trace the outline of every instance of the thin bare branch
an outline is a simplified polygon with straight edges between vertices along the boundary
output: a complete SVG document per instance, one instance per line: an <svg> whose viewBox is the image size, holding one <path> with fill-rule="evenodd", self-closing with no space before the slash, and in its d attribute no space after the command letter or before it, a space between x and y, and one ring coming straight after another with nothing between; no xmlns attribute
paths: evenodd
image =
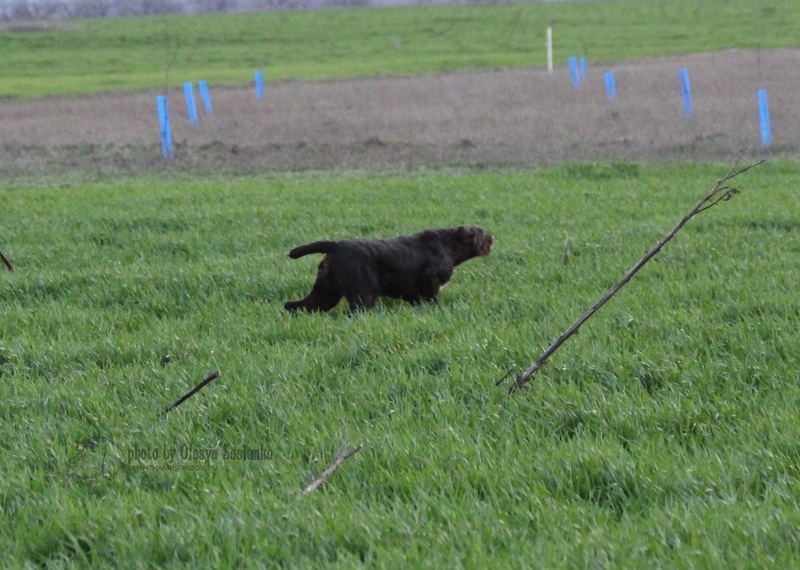
<svg viewBox="0 0 800 570"><path fill-rule="evenodd" d="M196 386L190 391L174 403L167 407L164 411L165 414L173 410L204 387L213 380L219 377L219 369L203 380Z"/></svg>
<svg viewBox="0 0 800 570"><path fill-rule="evenodd" d="M1 251L0 254L0 260L1 258L4 264L5 264L9 271L13 271L13 267L9 260L6 257Z"/></svg>
<svg viewBox="0 0 800 570"><path fill-rule="evenodd" d="M500 379L497 381L495 385L498 386L502 384L508 377L512 375L514 371L513 368L508 370L506 374Z"/></svg>
<svg viewBox="0 0 800 570"><path fill-rule="evenodd" d="M329 467L325 469L321 475L317 477L307 486L303 492L304 495L312 492L322 485L338 468L342 463L363 449L363 445L359 445L356 448L348 447L338 453L333 462Z"/></svg>
<svg viewBox="0 0 800 570"><path fill-rule="evenodd" d="M508 390L512 393L526 385L537 371L544 366L552 354L567 340L576 333L581 326L610 299L651 259L663 248L692 217L724 200L728 200L739 191L724 185L727 181L766 161L762 160L737 171L736 168L744 152L744 150L724 177L717 181L712 190L662 239L615 284L611 288L604 296L572 324L530 367L520 374Z"/></svg>
<svg viewBox="0 0 800 570"><path fill-rule="evenodd" d="M167 95L170 87L170 72L172 67L181 48L181 40L178 34L173 35L173 31L169 19L165 25L164 38L166 52L165 69L165 82L164 95Z"/></svg>

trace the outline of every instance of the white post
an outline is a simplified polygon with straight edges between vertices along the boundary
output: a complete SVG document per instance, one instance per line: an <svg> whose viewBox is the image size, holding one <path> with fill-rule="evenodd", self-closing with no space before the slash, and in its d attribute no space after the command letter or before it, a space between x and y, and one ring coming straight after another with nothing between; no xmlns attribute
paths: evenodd
<svg viewBox="0 0 800 570"><path fill-rule="evenodd" d="M553 72L553 60L552 37L552 29L549 25L547 28L547 44L546 42L547 50L547 60L548 72L552 74Z"/></svg>

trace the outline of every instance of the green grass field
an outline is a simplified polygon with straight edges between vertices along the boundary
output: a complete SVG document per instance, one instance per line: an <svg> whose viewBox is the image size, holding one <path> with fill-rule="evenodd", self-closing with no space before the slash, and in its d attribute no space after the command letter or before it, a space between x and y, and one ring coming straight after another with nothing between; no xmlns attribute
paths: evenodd
<svg viewBox="0 0 800 570"><path fill-rule="evenodd" d="M249 567L670 567L792 567L798 564L800 516L799 326L797 296L800 165L772 161L735 180L743 193L696 218L559 352L525 391L512 396L494 384L509 368L523 369L692 208L729 166L614 163L511 172L380 173L126 179L64 184L3 180L0 248L16 267L0 273L0 474L0 502L7 524L0 525L4 566ZM460 266L436 307L383 301L376 310L350 319L342 306L329 315L285 315L281 305L308 292L317 260L286 258L289 248L321 237L389 236L464 222L482 224L498 238L492 255ZM317 491L303 497L302 490L346 445L364 445ZM221 377L165 417L160 411L217 368ZM224 459L224 449L268 449L267 460ZM75 444L97 436L97 446L78 456ZM180 459L192 450L216 459ZM561 262L567 238L570 263ZM174 471L164 452L176 454Z"/></svg>
<svg viewBox="0 0 800 570"><path fill-rule="evenodd" d="M154 88L201 80L217 83L244 84L252 82L255 69L263 69L267 80L318 79L385 74L412 74L480 67L545 66L545 27L554 27L555 61L562 66L569 55L585 55L591 64L633 58L736 48L769 48L799 45L800 4L778 0L660 0L656 1L622 0L618 1L453 6L218 15L76 20L54 24L49 31L0 33L0 59L3 63L0 96L19 97Z"/></svg>
<svg viewBox="0 0 800 570"><path fill-rule="evenodd" d="M733 181L742 193L695 218L606 306L561 348L525 390L512 396L494 383L510 369L522 371L702 198L731 165L611 162L513 170L277 173L262 175L208 172L117 177L91 172L0 180L0 249L15 266L12 272L0 265L0 557L2 567L429 568L790 568L800 566L800 386L800 310L797 299L800 164L773 159ZM544 65L544 27L554 26L557 59L586 54L591 62L731 48L796 46L800 7L778 0L632 1L465 6L56 22L52 31L0 33L0 98L163 87L167 59L171 86L188 80L246 84L258 66L273 80L432 72L474 67ZM373 311L349 318L345 305L326 315L287 315L281 305L308 293L319 257L289 260L288 249L319 238L389 237L463 222L482 225L498 239L492 255L460 266L436 306L384 301ZM318 490L304 496L303 489L342 449L362 445ZM163 410L216 369L221 376L169 414ZM227 454L257 449L257 460Z"/></svg>

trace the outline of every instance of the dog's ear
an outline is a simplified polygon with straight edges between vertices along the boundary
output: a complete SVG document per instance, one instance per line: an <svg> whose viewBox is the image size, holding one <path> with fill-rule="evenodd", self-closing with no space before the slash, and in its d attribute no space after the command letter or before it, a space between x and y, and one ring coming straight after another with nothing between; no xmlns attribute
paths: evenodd
<svg viewBox="0 0 800 570"><path fill-rule="evenodd" d="M463 226L459 226L456 230L456 234L457 238L464 242L474 242L475 238L473 229L469 227Z"/></svg>
<svg viewBox="0 0 800 570"><path fill-rule="evenodd" d="M477 245L479 241L480 235L483 231L479 228L472 226L459 226L456 230L456 235L458 239L465 243L472 245Z"/></svg>

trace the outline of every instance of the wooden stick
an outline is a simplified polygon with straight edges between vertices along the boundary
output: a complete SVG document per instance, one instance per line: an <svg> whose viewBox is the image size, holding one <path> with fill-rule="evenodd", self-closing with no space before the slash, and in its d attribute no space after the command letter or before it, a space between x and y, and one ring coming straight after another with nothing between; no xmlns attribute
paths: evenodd
<svg viewBox="0 0 800 570"><path fill-rule="evenodd" d="M175 409L185 401L196 393L213 380L219 376L219 371L217 370L198 384L198 385L174 403L167 407L164 412L165 414Z"/></svg>
<svg viewBox="0 0 800 570"><path fill-rule="evenodd" d="M518 376L516 380L509 389L510 394L521 388L530 381L531 377L538 371L564 342L577 332L582 325L609 300L651 259L662 249L693 216L723 201L728 200L734 195L740 193L738 189L725 186L727 181L766 161L764 159L739 170L735 170L744 151L743 151L724 177L719 180L708 195L704 198L652 249L638 262L593 306L587 311L544 352L531 366Z"/></svg>
<svg viewBox="0 0 800 570"><path fill-rule="evenodd" d="M354 448L348 448L338 453L332 464L327 468L323 472L320 476L315 478L304 490L302 494L307 494L312 492L322 485L337 468L345 461L363 449L363 445L359 445Z"/></svg>
<svg viewBox="0 0 800 570"><path fill-rule="evenodd" d="M13 267L9 260L6 257L1 251L0 253L0 257L6 266L10 271L13 271Z"/></svg>

